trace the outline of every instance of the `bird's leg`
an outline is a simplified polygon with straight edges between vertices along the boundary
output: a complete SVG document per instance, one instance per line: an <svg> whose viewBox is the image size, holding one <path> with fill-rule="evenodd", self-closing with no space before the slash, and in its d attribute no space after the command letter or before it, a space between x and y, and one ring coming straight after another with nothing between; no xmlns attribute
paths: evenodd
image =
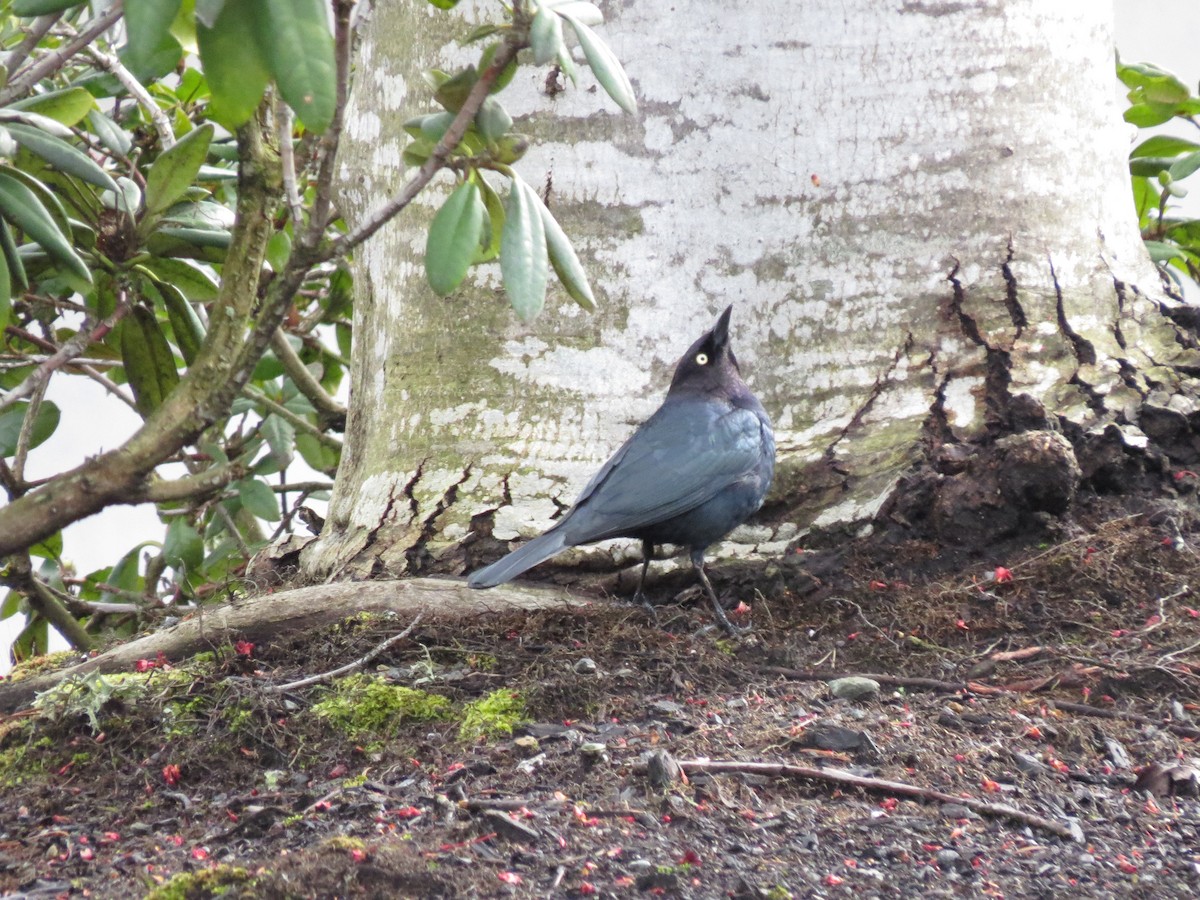
<svg viewBox="0 0 1200 900"><path fill-rule="evenodd" d="M707 575L704 570L704 563L703 550L692 551L691 557L692 563L700 581L708 594L718 621L728 634L733 637L738 637L750 632L750 628L744 628L734 625L728 618Z"/></svg>
<svg viewBox="0 0 1200 900"><path fill-rule="evenodd" d="M637 588L633 598L635 602L639 602L647 611L655 625L659 624L657 611L643 592L645 578L653 555L654 545L648 541L642 541L643 562Z"/></svg>

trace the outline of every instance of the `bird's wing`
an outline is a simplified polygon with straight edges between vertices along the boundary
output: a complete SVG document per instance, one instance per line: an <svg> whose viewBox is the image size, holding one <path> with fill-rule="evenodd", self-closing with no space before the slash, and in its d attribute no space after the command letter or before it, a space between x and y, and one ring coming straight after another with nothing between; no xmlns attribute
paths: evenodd
<svg viewBox="0 0 1200 900"><path fill-rule="evenodd" d="M710 402L687 402L666 405L644 423L590 481L561 525L573 545L619 535L678 516L707 501L728 485L756 469L761 462L763 451L763 423L756 411Z"/></svg>

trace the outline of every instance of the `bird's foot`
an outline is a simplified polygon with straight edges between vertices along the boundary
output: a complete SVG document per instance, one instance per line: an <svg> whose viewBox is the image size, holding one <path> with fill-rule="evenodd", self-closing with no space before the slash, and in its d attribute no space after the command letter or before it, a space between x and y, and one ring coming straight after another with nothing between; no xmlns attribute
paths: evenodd
<svg viewBox="0 0 1200 900"><path fill-rule="evenodd" d="M645 594L639 591L632 599L635 602L640 604L646 611L655 626L661 626L656 607L653 605Z"/></svg>
<svg viewBox="0 0 1200 900"><path fill-rule="evenodd" d="M752 626L739 626L730 621L724 609L719 602L713 602L713 608L719 623L729 636L733 638L740 638L749 634L752 630Z"/></svg>

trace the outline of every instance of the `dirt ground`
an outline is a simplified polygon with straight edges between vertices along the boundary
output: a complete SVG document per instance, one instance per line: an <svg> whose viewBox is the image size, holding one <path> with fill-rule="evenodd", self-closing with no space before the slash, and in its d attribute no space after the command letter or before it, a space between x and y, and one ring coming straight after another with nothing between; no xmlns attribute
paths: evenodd
<svg viewBox="0 0 1200 900"><path fill-rule="evenodd" d="M268 645L228 645L199 660L148 660L134 694L116 689L87 713L26 710L0 721L0 893L20 897L673 897L1183 897L1200 895L1200 751L1200 529L1186 499L1134 511L1111 500L1083 497L1069 526L980 554L948 554L913 539L825 537L770 564L713 566L714 585L755 624L751 637L733 642L710 628L711 614L681 573L658 582L659 626L640 608L602 598L580 611L487 619L469 628L426 622L366 666L372 684L420 689L393 709L384 695L365 695L337 712L329 685L271 689L358 659L409 623L374 618ZM832 696L831 679L872 675L879 691L853 699ZM363 731L351 714L365 709L383 714L385 725ZM864 778L855 785L829 780L830 771Z"/></svg>

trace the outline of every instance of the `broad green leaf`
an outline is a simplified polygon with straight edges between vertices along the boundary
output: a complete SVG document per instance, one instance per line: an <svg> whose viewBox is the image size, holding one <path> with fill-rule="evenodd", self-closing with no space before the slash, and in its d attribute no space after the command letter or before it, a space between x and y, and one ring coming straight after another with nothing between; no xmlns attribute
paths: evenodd
<svg viewBox="0 0 1200 900"><path fill-rule="evenodd" d="M258 518L268 521L277 521L281 516L279 505L274 493L266 482L255 478L248 478L237 482L237 492L243 508Z"/></svg>
<svg viewBox="0 0 1200 900"><path fill-rule="evenodd" d="M1131 93L1139 94L1137 99L1157 103L1173 104L1187 100L1190 95L1188 88L1181 80L1171 73L1151 64L1139 63L1127 65L1118 65L1118 76L1123 83L1132 89Z"/></svg>
<svg viewBox="0 0 1200 900"><path fill-rule="evenodd" d="M286 231L282 230L274 233L268 241L266 252L266 259L276 273L283 271L290 256L292 244L291 235Z"/></svg>
<svg viewBox="0 0 1200 900"><path fill-rule="evenodd" d="M2 335L10 320L12 303L12 296L14 289L9 272L7 261L4 255L0 252L0 333Z"/></svg>
<svg viewBox="0 0 1200 900"><path fill-rule="evenodd" d="M471 181L465 181L457 187L436 214L429 228L426 245L425 266L429 284L438 296L446 296L455 290L465 276L480 243L485 208L476 185Z"/></svg>
<svg viewBox="0 0 1200 900"><path fill-rule="evenodd" d="M473 66L469 66L439 85L434 94L435 101L450 113L458 113L478 78L478 74Z"/></svg>
<svg viewBox="0 0 1200 900"><path fill-rule="evenodd" d="M81 5L85 0L14 0L12 7L12 13L19 16L32 17L57 12Z"/></svg>
<svg viewBox="0 0 1200 900"><path fill-rule="evenodd" d="M198 572L203 560L204 547L201 535L183 516L175 516L168 526L163 546L163 554L167 564L181 573L190 576Z"/></svg>
<svg viewBox="0 0 1200 900"><path fill-rule="evenodd" d="M1130 158L1151 157L1173 157L1183 153L1188 153L1200 150L1200 144L1181 138L1165 135L1153 135L1141 143L1131 151Z"/></svg>
<svg viewBox="0 0 1200 900"><path fill-rule="evenodd" d="M195 18L198 24L211 28L214 24L219 16L227 0L196 0L195 5Z"/></svg>
<svg viewBox="0 0 1200 900"><path fill-rule="evenodd" d="M596 5L585 0L565 0L565 2L549 2L547 5L560 15L568 15L572 16L587 26L598 26L604 21L602 12Z"/></svg>
<svg viewBox="0 0 1200 900"><path fill-rule="evenodd" d="M1180 249L1172 244L1159 241L1147 240L1144 244L1152 260L1157 263L1164 263L1176 259L1183 259L1184 255Z"/></svg>
<svg viewBox="0 0 1200 900"><path fill-rule="evenodd" d="M89 156L69 143L30 126L17 123L10 123L5 127L18 143L46 161L60 171L77 177L87 182L108 190L117 191L117 185L109 175Z"/></svg>
<svg viewBox="0 0 1200 900"><path fill-rule="evenodd" d="M484 100L475 117L475 126L484 139L490 142L495 141L507 133L513 124L512 118L495 97L489 96Z"/></svg>
<svg viewBox="0 0 1200 900"><path fill-rule="evenodd" d="M506 219L500 249L500 259L502 278L512 306L520 319L527 322L535 318L544 305L548 275L548 257L543 223L537 208L539 201L531 188L515 174L505 208Z"/></svg>
<svg viewBox="0 0 1200 900"><path fill-rule="evenodd" d="M533 198L543 223L549 260L560 281L569 294L581 307L590 312L595 310L595 299L585 271L567 236L552 214L537 195L533 193Z"/></svg>
<svg viewBox="0 0 1200 900"><path fill-rule="evenodd" d="M89 110L87 117L89 129L105 148L120 155L127 155L132 146L132 141L128 133L121 128L107 116L98 110Z"/></svg>
<svg viewBox="0 0 1200 900"><path fill-rule="evenodd" d="M10 657L17 662L22 662L47 653L48 647L49 624L46 619L36 614L30 614L26 626L13 641L10 647Z"/></svg>
<svg viewBox="0 0 1200 900"><path fill-rule="evenodd" d="M205 335L204 326L196 312L183 293L173 284L156 283L154 287L163 303L175 339L175 343L187 364L191 365L199 354Z"/></svg>
<svg viewBox="0 0 1200 900"><path fill-rule="evenodd" d="M505 219L503 203L495 191L479 173L477 182L487 215L484 220L483 236L472 263L488 262L496 258L499 254Z"/></svg>
<svg viewBox="0 0 1200 900"><path fill-rule="evenodd" d="M157 217L178 201L192 184L206 156L214 129L213 124L206 124L188 133L169 149L160 154L147 174L145 193L145 213L147 217Z"/></svg>
<svg viewBox="0 0 1200 900"><path fill-rule="evenodd" d="M1169 170L1176 160L1176 157L1140 157L1129 159L1129 171L1132 176L1157 177L1159 173L1165 170Z"/></svg>
<svg viewBox="0 0 1200 900"><path fill-rule="evenodd" d="M0 621L10 618L21 610L21 605L22 595L14 591L6 591L4 599L0 604Z"/></svg>
<svg viewBox="0 0 1200 900"><path fill-rule="evenodd" d="M136 306L118 325L121 354L126 378L133 391L137 409L144 417L151 414L179 382L179 375L174 356L153 311L141 306Z"/></svg>
<svg viewBox="0 0 1200 900"><path fill-rule="evenodd" d="M63 539L62 532L60 531L33 545L29 549L30 555L44 559L60 560L63 552Z"/></svg>
<svg viewBox="0 0 1200 900"><path fill-rule="evenodd" d="M1169 173L1174 181L1181 180L1191 175L1198 169L1200 169L1200 150L1189 154L1179 159L1172 164L1169 169Z"/></svg>
<svg viewBox="0 0 1200 900"><path fill-rule="evenodd" d="M156 281L173 285L192 301L204 302L216 299L219 293L219 286L212 276L199 267L185 260L159 257L150 257L134 268L147 272Z"/></svg>
<svg viewBox="0 0 1200 900"><path fill-rule="evenodd" d="M1178 108L1172 104L1146 103L1136 103L1128 108L1124 114L1125 121L1143 128L1165 123L1175 116Z"/></svg>
<svg viewBox="0 0 1200 900"><path fill-rule="evenodd" d="M581 20L570 14L562 11L561 7L556 10L574 29L589 65L598 81L614 101L624 110L631 113L636 113L636 101L631 83L619 61L607 45L587 26Z"/></svg>
<svg viewBox="0 0 1200 900"><path fill-rule="evenodd" d="M32 240L42 246L45 251L68 272L87 284L92 282L90 270L76 253L67 237L60 231L47 209L33 192L19 180L6 173L0 173L0 214L9 222L18 227Z"/></svg>
<svg viewBox="0 0 1200 900"><path fill-rule="evenodd" d="M427 0L431 5L439 9L444 10L452 9L458 4L459 0Z"/></svg>
<svg viewBox="0 0 1200 900"><path fill-rule="evenodd" d="M26 291L29 286L22 259L8 223L0 217L0 251L5 259L6 267L12 292L16 293Z"/></svg>
<svg viewBox="0 0 1200 900"><path fill-rule="evenodd" d="M256 28L254 34L269 71L274 76L281 95L308 129L317 132L323 132L332 121L336 100L336 86L333 39L328 26L328 4L323 0L260 0L254 5Z"/></svg>
<svg viewBox="0 0 1200 900"><path fill-rule="evenodd" d="M109 585L124 591L139 592L144 588L144 580L140 572L141 551L152 542L142 542L125 553L111 569L105 581ZM113 592L105 590L101 592L101 600L107 602L120 602L126 599Z"/></svg>
<svg viewBox="0 0 1200 900"><path fill-rule="evenodd" d="M222 232L226 232L233 227L235 216L233 211L219 203L206 200L195 202L182 202L170 207L163 215L161 221L163 225L170 225L187 228L195 228Z"/></svg>
<svg viewBox="0 0 1200 900"><path fill-rule="evenodd" d="M213 98L211 113L216 120L231 130L248 121L261 101L270 78L268 64L256 41L251 39L256 27L255 4L240 0L224 3L213 28L198 23L197 40L203 66Z"/></svg>
<svg viewBox="0 0 1200 900"><path fill-rule="evenodd" d="M294 457L295 447L295 429L293 425L278 415L271 414L263 421L261 432L265 438L276 466L275 471L281 471L289 465Z"/></svg>
<svg viewBox="0 0 1200 900"><path fill-rule="evenodd" d="M476 27L466 37L462 39L460 43L465 46L491 36L499 32L501 28L497 25L492 23L486 23Z"/></svg>
<svg viewBox="0 0 1200 900"><path fill-rule="evenodd" d="M0 457L8 458L15 454L20 430L30 405L28 401L19 401L0 413ZM30 449L36 448L52 435L60 422L60 410L52 401L43 401L38 411L32 430L30 442Z"/></svg>
<svg viewBox="0 0 1200 900"><path fill-rule="evenodd" d="M81 87L76 87L37 95L11 104L10 108L38 114L53 120L64 126L73 127L86 117L89 112L96 109L96 101L88 91Z"/></svg>
<svg viewBox="0 0 1200 900"><path fill-rule="evenodd" d="M529 147L529 140L523 135L511 133L502 137L495 142L493 156L497 162L510 165L521 159Z"/></svg>
<svg viewBox="0 0 1200 900"><path fill-rule="evenodd" d="M539 7L530 28L530 41L535 63L543 66L556 59L563 46L562 19L552 11L550 7L543 3Z"/></svg>
<svg viewBox="0 0 1200 900"><path fill-rule="evenodd" d="M147 83L163 76L175 66L184 51L180 43L169 31L182 5L182 0L131 0L125 6L125 19L127 42L120 52L121 59L140 81Z"/></svg>
<svg viewBox="0 0 1200 900"><path fill-rule="evenodd" d="M339 461L339 455L336 450L322 443L313 435L305 432L297 434L295 444L298 451L305 462L316 471L331 475L336 471Z"/></svg>
<svg viewBox="0 0 1200 900"><path fill-rule="evenodd" d="M518 67L518 62L514 57L500 73L489 89L489 94L495 94L501 91L511 83ZM500 47L500 43L494 43L485 48L481 56L478 72L482 73L490 67L496 53Z"/></svg>

